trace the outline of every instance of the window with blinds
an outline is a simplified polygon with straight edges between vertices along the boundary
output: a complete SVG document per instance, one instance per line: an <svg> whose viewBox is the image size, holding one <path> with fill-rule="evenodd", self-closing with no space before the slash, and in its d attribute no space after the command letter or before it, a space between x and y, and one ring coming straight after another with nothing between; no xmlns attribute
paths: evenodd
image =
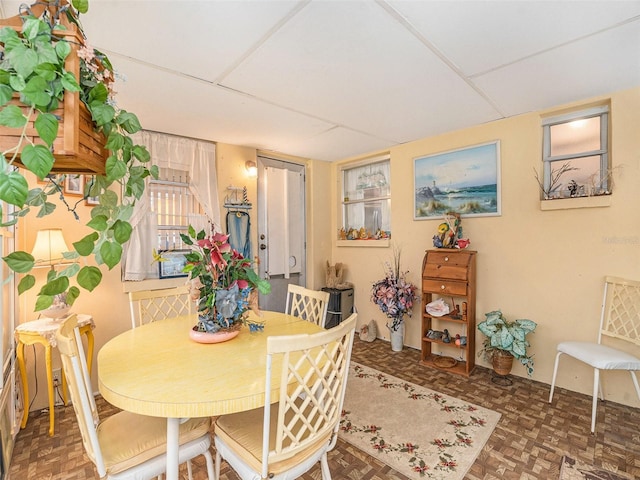
<svg viewBox="0 0 640 480"><path fill-rule="evenodd" d="M191 220L199 216L204 217L203 209L192 193L189 188L189 172L167 168L160 168L158 181L154 179L149 182L150 209L156 215L157 223L157 239L156 250L173 250L185 248L180 237L180 233L186 233Z"/></svg>

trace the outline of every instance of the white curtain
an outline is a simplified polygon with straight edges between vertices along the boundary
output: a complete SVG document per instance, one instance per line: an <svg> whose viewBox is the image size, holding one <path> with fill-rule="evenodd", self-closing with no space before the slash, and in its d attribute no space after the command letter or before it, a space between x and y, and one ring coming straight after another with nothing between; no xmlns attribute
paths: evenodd
<svg viewBox="0 0 640 480"><path fill-rule="evenodd" d="M132 136L134 143L146 146L151 156L151 164L157 165L161 168L171 168L189 172L190 180L189 188L204 210L207 217L217 231L221 231L220 214L215 163L215 144L208 142L148 131L141 131ZM132 235L123 254L123 281L138 281L157 276L157 264L153 262L152 251L156 242L157 220L150 210L149 197L145 195L137 202L130 222L133 228Z"/></svg>

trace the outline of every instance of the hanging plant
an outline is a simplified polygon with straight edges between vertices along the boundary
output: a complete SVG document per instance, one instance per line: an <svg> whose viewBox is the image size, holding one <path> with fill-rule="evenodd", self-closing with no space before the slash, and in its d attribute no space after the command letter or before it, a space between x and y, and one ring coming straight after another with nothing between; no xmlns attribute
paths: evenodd
<svg viewBox="0 0 640 480"><path fill-rule="evenodd" d="M1 22L6 26L0 29L0 200L9 206L6 212L0 211L3 226L13 225L22 217L32 213L40 217L51 214L57 207L48 197L53 196L59 199L75 219L79 219L76 209L83 201L70 202L65 198L63 186L64 175L51 175L55 173L90 173L85 168L96 175L83 197L96 197L99 203L91 210L91 219L86 225L94 231L73 243L73 250L65 256L69 260L93 256L98 265L105 264L110 270L121 261L122 245L129 240L132 228L129 222L135 202L144 194L146 177L158 175L157 167L149 164L150 155L144 146L134 144L129 135L142 129L135 114L117 108L113 96L114 72L107 56L88 46L78 18L88 10L88 0L53 0L30 8L22 6L18 16ZM75 263L59 272L51 271L37 298L36 311L48 308L53 302L56 295L66 292L67 303L72 305L80 292L79 288L69 283L74 276L79 287L91 291L101 282L102 274L99 267ZM19 283L17 292L22 293L35 285L35 277L29 273L36 263L34 257L26 251L16 251L2 258L14 272L26 274ZM45 187L29 188L24 172L15 167L21 167L48 182ZM74 120L82 136L81 141L65 130ZM61 112L67 113L72 106L75 117L61 120ZM69 152L70 137L74 137L76 151ZM122 185L121 197L112 190L115 185ZM60 138L60 128L65 128L64 138Z"/></svg>

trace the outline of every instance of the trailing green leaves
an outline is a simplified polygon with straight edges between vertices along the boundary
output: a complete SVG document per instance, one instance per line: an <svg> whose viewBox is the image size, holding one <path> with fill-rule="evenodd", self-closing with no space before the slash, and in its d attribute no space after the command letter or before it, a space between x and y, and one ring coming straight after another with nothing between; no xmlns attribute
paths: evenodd
<svg viewBox="0 0 640 480"><path fill-rule="evenodd" d="M21 294L31 288L35 285L35 278L33 275L29 274L23 277L20 281L17 288L18 288L18 294Z"/></svg>
<svg viewBox="0 0 640 480"><path fill-rule="evenodd" d="M105 165L105 174L96 176L85 195L98 198L99 204L91 209L91 219L86 225L92 232L72 243L74 250L65 256L68 262L83 257L93 257L98 266L82 266L72 263L59 272L52 269L38 296L36 310L47 308L55 295L67 291L67 303L74 302L81 290L69 281L75 279L79 287L91 291L98 286L102 278L99 266L105 264L110 270L120 262L124 244L131 238L132 227L129 222L135 202L144 195L146 176L158 177L158 166L147 166L151 156L144 146L134 144L129 136L142 128L135 114L115 108L107 84L113 77L111 72L104 76L104 68L113 71L110 61L103 53L94 50L95 60L81 55L79 78L65 68L65 61L72 53L72 47L62 33L64 22L57 22L56 11L49 10L50 17L35 18L27 16L20 32L11 27L0 28L0 51L4 52L0 66L0 126L16 129L20 140L15 147L0 153L0 200L18 208L4 225L10 225L35 210L38 217L49 215L56 209L56 202L49 200L49 195L56 197L77 217L75 210L79 202L66 202L62 185L65 177L50 178L46 187L31 189L21 172L11 168L19 153L23 166L42 180L55 170L54 146L63 122L54 112L62 102L66 92L77 93L90 111L96 130L107 137L106 147L111 153ZM3 259L14 272L26 274L17 286L20 294L36 285L34 277L28 273L35 264L32 256L26 252L14 252ZM72 0L73 7L61 13L82 30L76 14L88 12L88 0ZM25 133L31 121L41 142L32 142ZM114 192L119 189L124 192L121 198ZM23 108L14 103L19 97Z"/></svg>
<svg viewBox="0 0 640 480"><path fill-rule="evenodd" d="M26 252L20 251L16 251L11 253L3 258L3 259L9 267L12 270L18 273L24 273L28 272L33 268L35 264L35 260L33 256Z"/></svg>
<svg viewBox="0 0 640 480"><path fill-rule="evenodd" d="M11 128L20 128L24 127L27 123L28 119L24 115L19 107L15 105L8 105L0 111L0 125L2 125Z"/></svg>
<svg viewBox="0 0 640 480"><path fill-rule="evenodd" d="M83 288L89 291L93 291L96 286L100 284L102 277L102 273L99 268L92 266L88 266L82 268L78 274L77 277L78 284Z"/></svg>
<svg viewBox="0 0 640 480"><path fill-rule="evenodd" d="M53 167L55 159L54 159L53 155L49 149L43 145L26 145L23 150L21 156L22 163L31 171L36 174L39 178L43 178L47 176Z"/></svg>
<svg viewBox="0 0 640 480"><path fill-rule="evenodd" d="M41 139L45 141L47 145L52 146L54 141L57 136L59 125L57 118L53 115L49 113L43 113L38 116L35 122L35 127Z"/></svg>
<svg viewBox="0 0 640 480"><path fill-rule="evenodd" d="M28 184L25 178L18 171L9 171L8 173L0 172L0 200L18 207L21 208L23 207L27 198L28 190Z"/></svg>

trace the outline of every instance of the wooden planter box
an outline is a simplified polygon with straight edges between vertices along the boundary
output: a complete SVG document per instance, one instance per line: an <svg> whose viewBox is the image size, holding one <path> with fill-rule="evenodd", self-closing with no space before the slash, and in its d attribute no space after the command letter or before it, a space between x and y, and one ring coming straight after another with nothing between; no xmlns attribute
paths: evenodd
<svg viewBox="0 0 640 480"><path fill-rule="evenodd" d="M104 174L108 152L104 147L106 140L103 134L95 131L91 115L87 107L80 99L79 92L71 93L66 91L58 109L52 112L60 118L60 123L57 137L53 145L53 153L55 162L51 173ZM67 31L57 31L56 33L68 40L71 47L71 52L65 61L65 69L73 74L78 80L80 69L80 60L77 53L79 46L84 44L84 40L75 25L70 23L65 19L61 22L67 27ZM17 145L22 129L0 126L0 151L5 151ZM18 15L10 18L0 20L0 27L9 26L21 32L22 21ZM38 137L33 123L36 118L34 114L25 131L30 140L35 143L45 144ZM19 105L26 114L30 108L19 101L17 93L9 103ZM22 165L19 155L15 159L14 164ZM12 157L9 153L8 160Z"/></svg>

